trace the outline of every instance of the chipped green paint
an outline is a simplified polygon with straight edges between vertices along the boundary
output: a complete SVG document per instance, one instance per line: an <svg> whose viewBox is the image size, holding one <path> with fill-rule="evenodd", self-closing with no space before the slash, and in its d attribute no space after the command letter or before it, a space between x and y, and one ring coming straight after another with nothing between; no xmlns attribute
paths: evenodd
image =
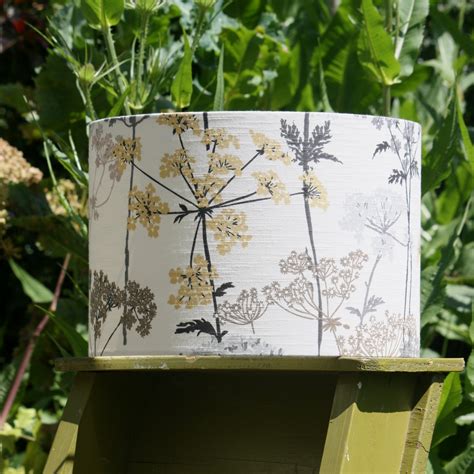
<svg viewBox="0 0 474 474"><path fill-rule="evenodd" d="M221 370L272 371L361 372L461 372L464 367L464 359L420 358L380 358L374 359L366 358L322 357L286 357L264 356L257 357L237 356L136 356L130 357L118 356L113 357L71 358L57 359L55 363L56 369L60 371L100 371L123 370L202 370L217 371Z"/></svg>

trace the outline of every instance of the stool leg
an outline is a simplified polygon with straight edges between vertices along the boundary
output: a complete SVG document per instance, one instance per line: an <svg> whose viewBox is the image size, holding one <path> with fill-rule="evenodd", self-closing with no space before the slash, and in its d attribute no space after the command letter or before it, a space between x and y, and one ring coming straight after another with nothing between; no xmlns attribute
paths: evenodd
<svg viewBox="0 0 474 474"><path fill-rule="evenodd" d="M95 374L91 372L81 372L76 375L74 381L72 389L61 420L58 427L50 453L44 470L44 474L69 474L73 472L78 431L84 411L86 407L91 393L95 378Z"/></svg>
<svg viewBox="0 0 474 474"><path fill-rule="evenodd" d="M416 396L415 390L418 378L418 374L382 373L345 373L338 377L322 459L320 472L329 474L346 473L388 473L392 474L400 471L405 448L406 440Z"/></svg>
<svg viewBox="0 0 474 474"><path fill-rule="evenodd" d="M418 395L416 404L412 410L401 468L401 473L412 473L425 472L433 432L436 420L445 374L427 374L420 376L417 388Z"/></svg>

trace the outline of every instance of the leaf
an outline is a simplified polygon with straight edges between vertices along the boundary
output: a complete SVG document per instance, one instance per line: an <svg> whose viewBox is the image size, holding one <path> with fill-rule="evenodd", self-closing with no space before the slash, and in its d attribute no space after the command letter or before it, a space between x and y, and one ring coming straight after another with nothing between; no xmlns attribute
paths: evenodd
<svg viewBox="0 0 474 474"><path fill-rule="evenodd" d="M471 303L471 322L469 332L472 348L471 353L466 364L465 390L465 394L468 399L472 402L474 402L474 299Z"/></svg>
<svg viewBox="0 0 474 474"><path fill-rule="evenodd" d="M50 54L47 58L35 80L36 87L35 94L39 112L40 125L46 129L68 132L73 122L84 119L84 107L80 96L76 86L76 79L64 60L57 56ZM81 124L84 129L86 128Z"/></svg>
<svg viewBox="0 0 474 474"><path fill-rule="evenodd" d="M346 307L346 309L352 314L354 314L357 315L360 319L361 315L360 310L354 307Z"/></svg>
<svg viewBox="0 0 474 474"><path fill-rule="evenodd" d="M465 154L467 160L470 165L471 171L471 176L474 176L474 147L471 141L469 133L464 120L462 112L461 105L458 97L457 99L456 107L457 113L457 121L461 136Z"/></svg>
<svg viewBox="0 0 474 474"><path fill-rule="evenodd" d="M68 342L72 351L72 355L75 357L82 357L87 356L88 352L88 343L76 329L63 318L43 307L37 306L40 310L47 314L53 323L57 326L60 331L64 336Z"/></svg>
<svg viewBox="0 0 474 474"><path fill-rule="evenodd" d="M180 323L177 325L177 329L175 330L175 334L198 332L197 336L199 336L202 332L210 335L216 337L216 332L212 324L208 321L203 318L200 319L193 319L195 320Z"/></svg>
<svg viewBox="0 0 474 474"><path fill-rule="evenodd" d="M380 142L382 143L377 144L375 150L373 154L372 159L376 156L376 154L384 152L390 149L390 144L386 141Z"/></svg>
<svg viewBox="0 0 474 474"><path fill-rule="evenodd" d="M429 0L398 0L398 19L400 26L395 51L395 57L400 61L400 75L405 77L411 75L413 71L423 38L424 29L424 25L429 12Z"/></svg>
<svg viewBox="0 0 474 474"><path fill-rule="evenodd" d="M13 272L20 282L22 286L24 293L31 298L34 303L48 303L52 301L53 295L51 291L41 283L33 277L21 267L12 259L9 259L9 263L11 268Z"/></svg>
<svg viewBox="0 0 474 474"><path fill-rule="evenodd" d="M226 108L231 110L243 107L251 108L250 103L255 104L256 96L262 90L263 78L263 70L264 62L269 59L268 51L264 51L263 47L265 38L253 31L242 26L236 29L224 28L221 37L221 41L225 48L225 78L227 86L225 92L225 102Z"/></svg>
<svg viewBox="0 0 474 474"><path fill-rule="evenodd" d="M385 302L383 298L372 295L369 299L367 303L366 313L367 312L374 312L376 311L376 307L385 303Z"/></svg>
<svg viewBox="0 0 474 474"><path fill-rule="evenodd" d="M462 402L462 388L459 373L451 373L445 378L438 411L438 415L433 435L432 446L433 448L445 439L455 434L457 430L457 426L455 422L456 417L454 411Z"/></svg>
<svg viewBox="0 0 474 474"><path fill-rule="evenodd" d="M234 284L231 282L226 282L228 283L224 283L217 288L214 293L216 297L221 297L225 295L226 293L225 289L226 290L230 288L234 288Z"/></svg>
<svg viewBox="0 0 474 474"><path fill-rule="evenodd" d="M470 355L467 361L466 365L465 392L466 397L472 402L474 402L474 350L472 350Z"/></svg>
<svg viewBox="0 0 474 474"><path fill-rule="evenodd" d="M402 185L404 180L406 179L406 175L405 174L402 170L394 169L393 169L391 174L388 179L389 184L398 184Z"/></svg>
<svg viewBox="0 0 474 474"><path fill-rule="evenodd" d="M32 215L14 218L10 221L15 227L38 233L38 238L44 248L46 248L55 256L60 257L64 257L68 252L80 258L86 264L88 260L88 250L87 239L82 237L71 224L70 220L63 216L51 215L45 216L38 216Z"/></svg>
<svg viewBox="0 0 474 474"><path fill-rule="evenodd" d="M320 41L320 46L315 51L312 61L315 68L319 63L321 58L329 101L335 110L340 112L363 113L368 113L370 107L380 94L380 85L372 80L371 74L360 63L357 52L358 38L360 34L359 24L353 19L359 16L354 4L344 1L337 10ZM354 77L357 77L357 81L353 81Z"/></svg>
<svg viewBox="0 0 474 474"><path fill-rule="evenodd" d="M434 317L436 317L442 309L444 301L444 285L441 278L440 281L438 274L438 268L435 266L430 266L423 269L421 273L421 293L420 298L421 320L421 328L433 321Z"/></svg>
<svg viewBox="0 0 474 474"><path fill-rule="evenodd" d="M463 451L448 462L444 467L444 471L448 474L463 474L471 472L474 472L474 432L469 433L469 439L467 447Z"/></svg>
<svg viewBox="0 0 474 474"><path fill-rule="evenodd" d="M217 73L216 91L215 92L213 108L214 111L224 111L224 49L224 43L221 48Z"/></svg>
<svg viewBox="0 0 474 474"><path fill-rule="evenodd" d="M0 104L5 105L14 109L21 114L26 113L30 110L28 106L23 97L30 95L30 90L26 88L26 87L19 83L8 83L6 84L0 84Z"/></svg>
<svg viewBox="0 0 474 474"><path fill-rule="evenodd" d="M171 86L171 93L176 106L179 110L189 106L191 100L193 88L192 79L192 53L186 33L183 30L184 46L184 54L177 72Z"/></svg>
<svg viewBox="0 0 474 474"><path fill-rule="evenodd" d="M118 24L125 9L125 0L81 0L81 9L88 23L92 28L99 29L104 29Z"/></svg>
<svg viewBox="0 0 474 474"><path fill-rule="evenodd" d="M110 110L107 115L108 117L112 117L120 115L121 112L124 104L126 100L129 95L131 88L131 83L124 91L120 96L119 98L114 101L114 105L113 106Z"/></svg>
<svg viewBox="0 0 474 474"><path fill-rule="evenodd" d="M179 206L184 212L188 212L188 208L184 204L180 203Z"/></svg>
<svg viewBox="0 0 474 474"><path fill-rule="evenodd" d="M454 410L461 403L462 399L462 388L460 380L460 375L457 373L450 373L445 379L441 396L438 408L438 412L437 419L440 420L444 418Z"/></svg>
<svg viewBox="0 0 474 474"><path fill-rule="evenodd" d="M432 148L425 158L422 168L422 195L431 190L436 188L446 177L450 172L450 163L456 151L458 133L457 126L456 99L453 97L450 102L447 114L440 127L434 141Z"/></svg>
<svg viewBox="0 0 474 474"><path fill-rule="evenodd" d="M265 9L265 0L240 0L235 2L223 2L226 6L224 10L227 15L236 18L246 26L253 29L258 25L262 11Z"/></svg>
<svg viewBox="0 0 474 474"><path fill-rule="evenodd" d="M386 86L396 83L395 78L400 74L400 65L394 55L394 47L390 35L385 31L383 21L377 9L373 4L371 0L362 0L363 26L363 31L359 39L359 47L358 51L360 61L366 68L372 72L379 82Z"/></svg>

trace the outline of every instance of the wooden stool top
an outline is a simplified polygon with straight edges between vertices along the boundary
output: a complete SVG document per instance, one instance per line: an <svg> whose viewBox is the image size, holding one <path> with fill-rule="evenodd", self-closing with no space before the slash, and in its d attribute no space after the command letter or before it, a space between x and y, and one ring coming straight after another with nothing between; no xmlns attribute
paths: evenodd
<svg viewBox="0 0 474 474"><path fill-rule="evenodd" d="M329 372L389 372L410 373L423 372L442 373L463 371L465 361L461 358L370 358L336 357L290 356L174 356L128 356L106 357L64 358L55 360L55 368L60 371L73 371L77 372L90 371L219 371L284 371Z"/></svg>

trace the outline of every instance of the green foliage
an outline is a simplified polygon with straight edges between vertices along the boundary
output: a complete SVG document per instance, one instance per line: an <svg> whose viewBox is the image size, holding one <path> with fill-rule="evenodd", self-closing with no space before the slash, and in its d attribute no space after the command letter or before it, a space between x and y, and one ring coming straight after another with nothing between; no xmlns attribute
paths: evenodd
<svg viewBox="0 0 474 474"><path fill-rule="evenodd" d="M53 297L52 292L41 283L33 277L27 272L18 264L13 260L13 259L9 259L9 264L13 272L20 282L22 286L24 293L31 298L34 303L44 303L51 302Z"/></svg>
<svg viewBox="0 0 474 474"><path fill-rule="evenodd" d="M325 0L133 0L87 0L68 2L51 0L34 25L39 32L33 39L7 37L13 46L0 54L0 125L2 137L21 149L32 165L41 168L44 176L40 184L9 184L7 226L0 238L0 274L5 305L0 323L0 401L4 401L32 329L44 314L63 259L70 253L71 261L56 312L51 314L46 330L38 339L32 361L8 419L10 432L0 434L6 452L3 469L23 468L40 473L51 438L49 426L59 418L71 380L70 374L54 374L49 361L61 355L85 355L87 318L87 124L96 118L133 113L148 113L166 110L308 110L380 115L384 113L421 123L423 130L421 319L423 356L462 356L468 361L465 373L448 377L444 390L430 456L432 473L456 473L473 471L474 385L474 330L472 301L474 296L474 150L472 142L474 122L474 7L467 1L399 0L395 3L370 0L342 0L336 11L331 10L333 3ZM35 44L34 54L26 60L21 44ZM20 427L28 416L34 420L31 432ZM15 64L13 50L23 59L21 67ZM195 328L183 327L182 331L203 330L195 320Z"/></svg>
<svg viewBox="0 0 474 474"><path fill-rule="evenodd" d="M217 72L216 90L214 97L213 110L220 111L224 110L224 45L223 45L220 52L219 61Z"/></svg>
<svg viewBox="0 0 474 474"><path fill-rule="evenodd" d="M416 60L418 56L424 33L425 23L429 10L429 0L400 0L398 10L400 27L398 36L395 43L395 57L398 58L400 65L400 75L406 77L410 76L413 73Z"/></svg>
<svg viewBox="0 0 474 474"><path fill-rule="evenodd" d="M184 54L171 86L171 92L173 100L179 110L188 107L190 104L193 90L192 77L192 53L186 33L183 31L184 47Z"/></svg>
<svg viewBox="0 0 474 474"><path fill-rule="evenodd" d="M125 8L125 4L124 0L81 0L81 9L89 25L93 28L98 29L102 29L117 25L119 23ZM145 4L150 2L142 2L139 4Z"/></svg>
<svg viewBox="0 0 474 474"><path fill-rule="evenodd" d="M372 0L362 0L363 25L364 33L360 37L359 49L358 52L361 63L369 69L374 75L377 81L384 85L389 86L393 84L400 71L400 65L394 55L394 45L391 36L385 29L382 17L372 2Z"/></svg>

